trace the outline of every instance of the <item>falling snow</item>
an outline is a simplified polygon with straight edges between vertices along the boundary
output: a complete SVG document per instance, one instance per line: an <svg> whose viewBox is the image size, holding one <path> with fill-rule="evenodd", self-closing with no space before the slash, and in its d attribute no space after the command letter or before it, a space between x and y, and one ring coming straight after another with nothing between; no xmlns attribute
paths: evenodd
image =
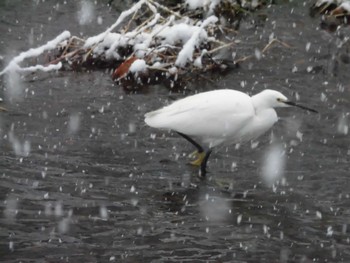
<svg viewBox="0 0 350 263"><path fill-rule="evenodd" d="M68 130L68 132L72 134L76 134L74 133L78 132L79 128L80 128L80 124L81 120L80 119L80 115L76 113L69 115Z"/></svg>
<svg viewBox="0 0 350 263"><path fill-rule="evenodd" d="M341 60L347 57L348 26L339 25L335 33L322 30L320 23L326 16L310 18L308 14L311 3L304 1L260 6L258 11L269 16L261 21L246 15L237 31L224 37L236 42L228 52L228 64L247 55L253 59L241 63L232 72L215 77L207 73L197 75L194 84L185 83L186 88L166 90L159 84L134 93L126 91L109 78L109 70L98 72L56 72L63 64L51 64L36 59L38 54L53 56L52 50L70 38L70 32L64 31L68 24L81 37L102 29L106 31L88 39L86 46L93 47L91 55L105 54L111 58L122 58L122 50L130 46L134 55L147 55L156 41L170 50L183 51L176 64L170 67L166 73L174 77L182 73L184 65L191 64L198 68L204 68L205 60L214 58L209 51L197 48L208 43L208 28L217 21L213 14L220 1L184 0L191 9L204 10L207 23L191 23L174 15L171 19L157 12L142 26L147 29L134 35L125 30L137 9L135 17L143 15L145 1L137 2L132 11L123 11L118 1L111 1L112 5L96 1L61 1L57 3L36 0L20 3L14 10L9 3L1 10L4 19L0 54L2 84L1 105L8 111L0 112L1 180L1 260L8 262L26 261L75 262L83 261L138 262L154 261L273 262L349 262L350 243L348 209L350 197L348 191L349 149L349 104L348 65ZM296 108L277 109L280 119L273 132L255 141L230 145L212 153L206 179L198 178L196 169L188 164L189 153L195 149L174 132L151 130L143 123L143 113L194 93L221 88L239 89L252 95L267 87L282 91L290 100L308 104L318 110L319 114L305 114ZM134 74L165 67L163 62L139 57L128 70ZM278 37L292 48L275 45L272 52L263 53L264 41ZM335 3L349 11L350 3L333 0L314 0L318 5ZM327 71L334 58L339 65L334 75ZM241 1L244 5L257 6L260 1ZM171 22L157 26L164 19ZM112 27L108 27L109 21L116 21ZM28 14L34 17L33 21L28 20ZM49 37L61 33L56 39ZM52 72L44 74L36 70ZM39 48L30 48L47 43Z"/></svg>
<svg viewBox="0 0 350 263"><path fill-rule="evenodd" d="M286 163L286 157L284 149L282 145L278 144L274 144L269 148L264 156L264 160L262 170L262 177L264 181L267 185L272 186L275 182L283 177Z"/></svg>
<svg viewBox="0 0 350 263"><path fill-rule="evenodd" d="M77 15L78 21L80 25L86 25L92 22L94 18L94 6L92 2L92 1L85 0L81 0L80 3L80 8Z"/></svg>

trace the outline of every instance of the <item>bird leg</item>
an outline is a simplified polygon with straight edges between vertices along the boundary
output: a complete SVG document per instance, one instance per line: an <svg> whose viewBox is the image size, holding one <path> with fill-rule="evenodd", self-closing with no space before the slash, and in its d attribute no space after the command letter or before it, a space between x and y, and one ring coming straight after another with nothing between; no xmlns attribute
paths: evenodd
<svg viewBox="0 0 350 263"><path fill-rule="evenodd" d="M205 154L205 155L201 163L200 168L200 175L201 177L205 177L206 175L206 170L207 162L212 151L212 149L209 149Z"/></svg>
<svg viewBox="0 0 350 263"><path fill-rule="evenodd" d="M190 155L192 155L198 158L190 163L196 166L200 166L200 170L199 173L201 177L205 177L206 175L206 170L207 162L211 153L212 153L212 149L210 148L206 153L203 148L203 147L191 138L183 133L177 132L180 135L188 141L197 148L197 151L196 151Z"/></svg>
<svg viewBox="0 0 350 263"><path fill-rule="evenodd" d="M203 151L203 147L190 137L182 133L178 132L176 132L188 141L198 149L189 156L192 156L198 158L191 162L189 162L193 165L197 166L201 166L202 163L206 155L204 149Z"/></svg>
<svg viewBox="0 0 350 263"><path fill-rule="evenodd" d="M199 144L187 135L179 132L176 132L188 141L197 148L197 150L199 153L204 152L204 151L201 145Z"/></svg>

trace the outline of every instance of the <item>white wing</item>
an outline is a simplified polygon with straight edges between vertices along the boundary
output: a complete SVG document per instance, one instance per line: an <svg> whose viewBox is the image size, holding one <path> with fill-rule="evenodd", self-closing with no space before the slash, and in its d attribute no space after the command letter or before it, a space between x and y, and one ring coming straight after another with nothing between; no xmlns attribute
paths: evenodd
<svg viewBox="0 0 350 263"><path fill-rule="evenodd" d="M170 129L192 136L199 137L203 140L208 143L215 140L224 141L226 137L234 140L235 135L254 117L255 112L249 96L241 92L233 90L218 90L206 92L187 97L161 109L145 114L145 121L149 126L157 128Z"/></svg>

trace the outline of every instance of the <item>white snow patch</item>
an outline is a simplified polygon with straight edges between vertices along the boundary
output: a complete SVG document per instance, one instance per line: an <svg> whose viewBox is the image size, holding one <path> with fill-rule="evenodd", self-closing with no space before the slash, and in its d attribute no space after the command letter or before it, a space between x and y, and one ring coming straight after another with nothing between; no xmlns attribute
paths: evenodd
<svg viewBox="0 0 350 263"><path fill-rule="evenodd" d="M124 36L118 33L108 33L100 44L96 46L93 52L98 55L105 53L107 59L113 59L111 58L119 59L121 58L119 54L114 50L117 50L119 46L120 47L126 47L128 39ZM105 50L108 49L107 51Z"/></svg>
<svg viewBox="0 0 350 263"><path fill-rule="evenodd" d="M202 56L200 56L196 58L193 64L194 64L194 66L198 68L202 68L203 67L202 62Z"/></svg>
<svg viewBox="0 0 350 263"><path fill-rule="evenodd" d="M216 6L217 5L222 1L220 0L186 0L185 3L186 4L188 9L190 10L194 10L199 8L203 8L209 15L212 14Z"/></svg>
<svg viewBox="0 0 350 263"><path fill-rule="evenodd" d="M205 49L203 49L200 56L197 57L194 62L194 66L199 68L203 68L202 59L202 58L206 53L207 55L207 50Z"/></svg>
<svg viewBox="0 0 350 263"><path fill-rule="evenodd" d="M88 48L104 40L105 37L113 30L124 21L125 18L132 14L140 9L142 5L147 1L145 0L141 0L138 2L133 6L129 9L122 12L115 23L108 28L105 32L100 33L100 34L89 38L85 41L84 48Z"/></svg>
<svg viewBox="0 0 350 263"><path fill-rule="evenodd" d="M18 70L16 71L23 73L28 73L37 71L41 71L45 72L54 71L58 70L62 68L62 64L63 63L59 62L56 64L51 64L46 66L40 65L31 66L23 68L18 68Z"/></svg>
<svg viewBox="0 0 350 263"><path fill-rule="evenodd" d="M177 74L178 72L178 71L177 67L172 67L168 69L168 72L173 75Z"/></svg>
<svg viewBox="0 0 350 263"><path fill-rule="evenodd" d="M186 0L185 3L187 6L188 4L188 9L190 10L194 10L198 8L203 8L203 7L208 5L210 2L210 0Z"/></svg>
<svg viewBox="0 0 350 263"><path fill-rule="evenodd" d="M201 43L207 39L205 37L203 40L203 36L201 33L204 28L210 24L216 23L219 19L215 16L211 16L204 20L203 22L199 28L193 33L191 37L186 43L183 47L181 51L180 51L176 60L175 65L180 67L184 67L188 61L192 61L192 58L195 47L196 47Z"/></svg>
<svg viewBox="0 0 350 263"><path fill-rule="evenodd" d="M142 72L146 72L147 70L147 66L146 62L142 59L136 59L131 65L129 69L129 72L135 73Z"/></svg>
<svg viewBox="0 0 350 263"><path fill-rule="evenodd" d="M338 8L342 8L343 9L347 12L350 12L350 3L348 0L347 2L343 2Z"/></svg>
<svg viewBox="0 0 350 263"><path fill-rule="evenodd" d="M162 44L165 45L165 44L174 45L178 43L182 43L183 44L187 42L192 36L194 34L198 31L199 31L198 36L200 39L206 39L207 35L206 31L202 28L198 26L195 26L183 23L179 23L169 27L164 28L157 36L161 38L162 40Z"/></svg>

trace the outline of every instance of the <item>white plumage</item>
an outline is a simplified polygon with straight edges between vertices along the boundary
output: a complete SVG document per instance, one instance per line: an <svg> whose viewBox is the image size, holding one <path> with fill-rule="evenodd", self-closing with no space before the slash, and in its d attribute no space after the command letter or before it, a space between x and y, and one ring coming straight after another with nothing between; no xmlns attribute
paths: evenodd
<svg viewBox="0 0 350 263"><path fill-rule="evenodd" d="M289 101L284 95L277 91L271 90L265 90L251 97L243 92L227 89L223 89L200 93L179 100L158 110L150 112L145 115L145 122L151 127L163 129L170 129L179 133L196 146L199 152L204 152L203 148L195 141L192 138L198 139L210 149L207 153L206 163L212 148L223 143L238 143L248 141L257 138L271 128L278 118L274 108L279 107L287 107L291 105L296 106L311 111L313 110ZM200 162L203 172L205 171L206 162L203 166L202 159Z"/></svg>

